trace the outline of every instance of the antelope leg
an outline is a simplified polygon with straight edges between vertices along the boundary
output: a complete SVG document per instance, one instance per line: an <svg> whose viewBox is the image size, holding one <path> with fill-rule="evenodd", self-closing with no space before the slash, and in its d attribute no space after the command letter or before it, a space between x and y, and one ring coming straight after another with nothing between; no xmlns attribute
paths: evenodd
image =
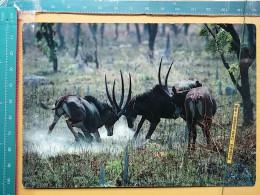
<svg viewBox="0 0 260 195"><path fill-rule="evenodd" d="M149 130L146 136L146 140L149 139L151 139L151 137L156 127L160 121L160 119L156 119L158 120L153 121L150 126Z"/></svg>
<svg viewBox="0 0 260 195"><path fill-rule="evenodd" d="M75 141L78 142L79 140L79 136L78 135L73 128L71 122L70 123L69 118L66 118L66 122L68 127L71 131L73 134L75 138Z"/></svg>
<svg viewBox="0 0 260 195"><path fill-rule="evenodd" d="M54 119L52 123L49 127L48 135L49 134L50 134L58 121L63 114L63 112L60 108L60 110L55 110Z"/></svg>
<svg viewBox="0 0 260 195"><path fill-rule="evenodd" d="M191 138L193 130L192 129L192 125L188 125L188 150L191 150Z"/></svg>
<svg viewBox="0 0 260 195"><path fill-rule="evenodd" d="M211 135L210 130L212 122L212 121L213 120L209 119L205 121L204 131L206 135L207 143L207 147L210 147L211 143Z"/></svg>
<svg viewBox="0 0 260 195"><path fill-rule="evenodd" d="M136 139L143 124L145 120L145 119L146 118L142 117L138 125L138 127L134 135L133 139L136 140Z"/></svg>
<svg viewBox="0 0 260 195"><path fill-rule="evenodd" d="M101 142L100 133L99 135L98 129L97 132L96 130L94 134L93 132L94 137L97 142Z"/></svg>
<svg viewBox="0 0 260 195"><path fill-rule="evenodd" d="M196 139L197 137L197 132L196 125L193 125L192 129L193 131L192 132L193 138L192 149L195 150Z"/></svg>
<svg viewBox="0 0 260 195"><path fill-rule="evenodd" d="M87 131L83 131L84 134L87 142L90 143L94 140L93 136Z"/></svg>

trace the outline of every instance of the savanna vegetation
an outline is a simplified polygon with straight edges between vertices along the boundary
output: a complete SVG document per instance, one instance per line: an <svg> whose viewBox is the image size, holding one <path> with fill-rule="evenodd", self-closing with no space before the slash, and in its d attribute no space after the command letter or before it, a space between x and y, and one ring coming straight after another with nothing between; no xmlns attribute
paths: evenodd
<svg viewBox="0 0 260 195"><path fill-rule="evenodd" d="M23 73L24 77L23 90L23 186L30 188L70 188L93 187L149 187L172 186L227 186L254 185L256 178L256 128L255 117L256 89L255 39L252 40L252 26L232 25L234 31L230 32L231 26L195 24L60 24L23 24ZM115 126L115 132L112 138L101 135L102 143L75 143L73 135L67 127L64 118L61 118L51 135L47 136L48 128L53 119L54 111L50 110L58 97L68 94L75 94L79 96L92 95L103 101L107 101L104 80L106 74L111 92L114 79L116 79L116 94L118 101L120 97L120 69L124 74L126 95L128 88L128 72L132 77L132 96L146 92L159 82L157 78L159 62L163 55L163 62L162 73L164 78L169 66L173 60L173 67L168 80L168 85L173 86L177 81L186 80L198 80L212 92L218 104L211 129L213 142L217 145L217 150L206 149L206 142L202 132L199 127L196 149L192 154L187 150L188 134L185 121L181 119L162 119L152 137L153 141L146 143L144 139L149 127L149 123L145 122L137 141L132 141L133 132L127 127L126 120L122 116ZM230 133L232 122L234 103L240 103L237 131L232 164L226 163ZM242 58L237 47L237 42L244 49ZM135 128L140 120L139 116L135 122ZM245 103L249 111L245 112L244 107ZM243 66L241 71L241 62Z"/></svg>

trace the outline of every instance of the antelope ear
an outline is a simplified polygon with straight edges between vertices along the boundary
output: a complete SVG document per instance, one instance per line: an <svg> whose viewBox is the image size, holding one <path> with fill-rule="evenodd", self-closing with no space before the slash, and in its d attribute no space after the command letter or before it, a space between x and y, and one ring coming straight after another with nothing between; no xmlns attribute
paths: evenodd
<svg viewBox="0 0 260 195"><path fill-rule="evenodd" d="M195 83L196 87L201 87L202 86L202 82L201 84L198 80L195 82L196 84Z"/></svg>

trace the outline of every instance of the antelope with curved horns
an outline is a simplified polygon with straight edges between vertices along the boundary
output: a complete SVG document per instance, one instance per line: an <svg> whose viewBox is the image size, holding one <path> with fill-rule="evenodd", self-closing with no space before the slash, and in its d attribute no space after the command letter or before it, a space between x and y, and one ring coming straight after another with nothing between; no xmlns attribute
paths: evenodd
<svg viewBox="0 0 260 195"><path fill-rule="evenodd" d="M92 142L94 138L91 134L93 134L97 142L100 142L101 140L98 129L104 125L106 126L108 136L113 136L113 127L116 121L121 117L127 106L131 98L131 77L129 73L129 83L130 81L128 96L127 100L123 108L121 109L123 103L123 99L124 93L121 94L120 108L120 112L112 100L107 88L107 81L105 75L105 83L107 95L111 106L106 103L99 101L95 97L91 96L86 96L82 98L75 95L65 95L56 100L55 108L51 109L55 111L54 119L52 123L49 127L49 133L51 133L54 127L58 121L63 114L65 117L68 128L70 129L74 136L76 141L79 141L79 133L76 133L73 127L80 128L83 132L87 141ZM123 77L121 70L122 90L124 88Z"/></svg>
<svg viewBox="0 0 260 195"><path fill-rule="evenodd" d="M175 117L174 116L175 111L171 97L171 93L168 91L168 87L167 83L169 74L173 64L172 62L167 73L165 81L165 85L162 85L160 78L159 83L150 90L142 94L136 96L131 99L124 113L127 119L128 125L129 128L133 128L135 120L138 114L142 116L136 131L134 135L134 139L136 139L143 124L145 120L149 120L150 124L149 130L146 136L146 140L150 139L159 122L161 118L171 119ZM197 87L196 82L189 83L189 88ZM159 68L158 77L160 77L162 59L161 59Z"/></svg>
<svg viewBox="0 0 260 195"><path fill-rule="evenodd" d="M188 148L195 151L195 146L197 135L196 125L198 125L202 128L204 136L206 137L208 147L210 147L211 141L211 137L210 130L212 122L213 117L216 113L217 105L216 101L212 95L207 88L203 87L199 81L196 81L196 87L188 90L178 90L174 85L172 88L172 93L169 92L168 88L162 85L160 75L160 67L158 76L159 84L161 88L164 92L164 94L168 96L173 104L173 109L174 111L173 118L176 119L181 116L187 123L189 135L188 138ZM191 138L193 138L193 143L191 143ZM167 80L165 85L167 86Z"/></svg>

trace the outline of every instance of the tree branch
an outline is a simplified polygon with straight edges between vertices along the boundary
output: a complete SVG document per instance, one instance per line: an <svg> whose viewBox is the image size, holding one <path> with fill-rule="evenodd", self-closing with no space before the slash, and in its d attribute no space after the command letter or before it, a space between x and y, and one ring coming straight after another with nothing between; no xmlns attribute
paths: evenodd
<svg viewBox="0 0 260 195"><path fill-rule="evenodd" d="M237 88L237 89L241 94L241 87L238 83L233 74L229 71L229 74L231 79L233 83ZM221 59L226 69L229 70L230 68L229 64L226 61L224 54L221 52L219 52L221 57ZM217 46L217 50L219 51L218 44L216 40L216 36L215 35L212 31L208 26L206 23L205 25L209 32L212 36L215 41L215 42Z"/></svg>

